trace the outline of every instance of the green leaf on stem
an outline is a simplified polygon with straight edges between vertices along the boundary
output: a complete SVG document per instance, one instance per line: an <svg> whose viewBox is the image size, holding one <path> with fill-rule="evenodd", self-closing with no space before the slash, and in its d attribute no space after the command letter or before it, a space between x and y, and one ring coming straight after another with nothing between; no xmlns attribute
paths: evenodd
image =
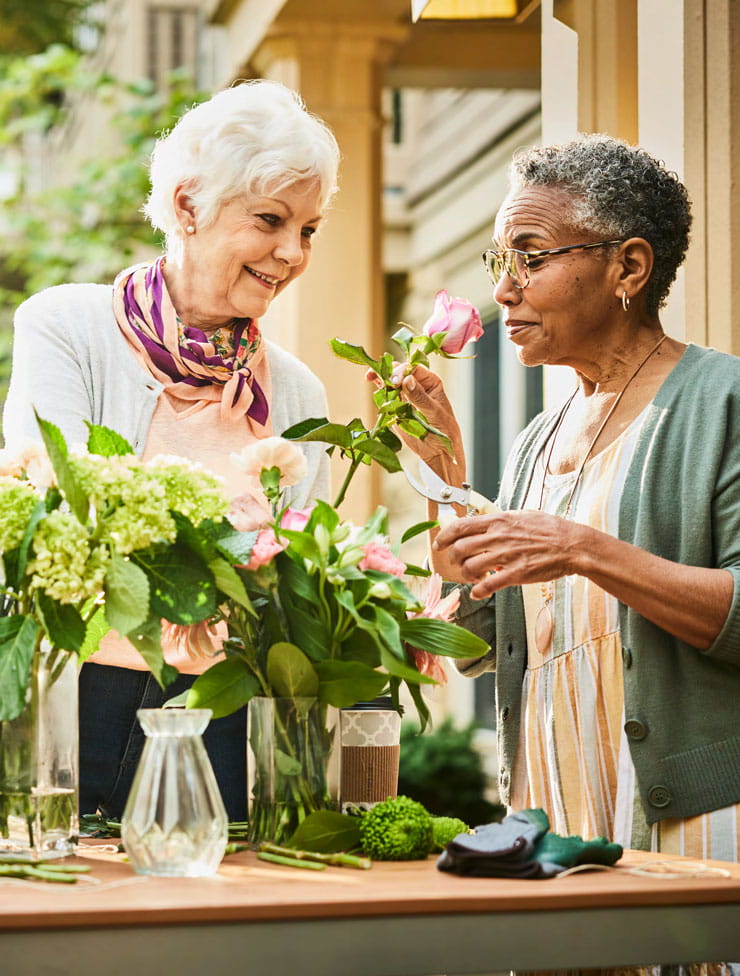
<svg viewBox="0 0 740 976"><path fill-rule="evenodd" d="M314 428L300 436L293 435L285 439L303 442L314 442L316 441L338 446L343 449L349 450L351 446L351 435L344 425L333 423L325 423L322 425Z"/></svg>
<svg viewBox="0 0 740 976"><path fill-rule="evenodd" d="M174 623L187 626L201 621L214 614L216 607L216 587L211 573L205 561L188 547L176 543L172 545L157 545L143 552L134 552L131 557L147 574L150 586L150 604L151 612Z"/></svg>
<svg viewBox="0 0 740 976"><path fill-rule="evenodd" d="M349 707L358 701L369 701L381 694L387 683L387 676L357 661L324 660L316 663L315 668L320 680L318 695L320 700L339 708Z"/></svg>
<svg viewBox="0 0 740 976"><path fill-rule="evenodd" d="M286 843L288 847L322 853L334 853L342 851L354 850L360 846L359 817L352 816L332 811L315 811L306 816Z"/></svg>
<svg viewBox="0 0 740 976"><path fill-rule="evenodd" d="M362 346L352 344L336 338L330 341L330 345L333 351L338 357L358 364L367 366L378 372L380 371L380 364L378 360L372 358L365 350Z"/></svg>
<svg viewBox="0 0 740 976"><path fill-rule="evenodd" d="M479 657L487 653L490 649L489 645L480 637L450 622L421 617L403 620L400 625L400 632L403 640L418 649L452 658L467 658Z"/></svg>
<svg viewBox="0 0 740 976"><path fill-rule="evenodd" d="M402 449L403 445L402 441L394 432L387 428L380 430L377 436L379 440L395 453L397 453Z"/></svg>
<svg viewBox="0 0 740 976"><path fill-rule="evenodd" d="M79 662L83 662L98 649L101 640L111 629L106 617L104 606L99 606L96 610L91 618L87 621L85 637L83 643L78 652Z"/></svg>
<svg viewBox="0 0 740 976"><path fill-rule="evenodd" d="M384 642L380 642L380 647L381 663L385 667L389 674L405 681L410 689L413 685L426 684L436 684L437 682L432 678L422 674L414 667L406 663L400 661L388 648Z"/></svg>
<svg viewBox="0 0 740 976"><path fill-rule="evenodd" d="M0 721L12 720L21 713L25 705L28 684L32 659L39 632L39 625L32 617L23 615L14 615L0 618Z"/></svg>
<svg viewBox="0 0 740 976"><path fill-rule="evenodd" d="M178 677L178 671L173 667L165 662L161 645L161 625L159 616L152 615L141 625L126 635L128 640L141 655L158 683L163 689Z"/></svg>
<svg viewBox="0 0 740 976"><path fill-rule="evenodd" d="M44 592L39 592L37 596L36 605L42 624L51 643L60 649L77 652L85 641L86 627L78 610L70 604L63 604L49 597Z"/></svg>
<svg viewBox="0 0 740 976"><path fill-rule="evenodd" d="M5 566L7 577L6 582L15 588L20 588L26 571L29 550L38 525L41 520L46 514L47 510L43 500L39 500L32 512L26 525L23 538L15 554L5 553Z"/></svg>
<svg viewBox="0 0 740 976"><path fill-rule="evenodd" d="M136 564L114 552L111 556L104 582L106 616L109 626L123 635L127 634L143 624L149 614L149 583L146 573Z"/></svg>
<svg viewBox="0 0 740 976"><path fill-rule="evenodd" d="M89 453L105 457L131 455L135 453L132 447L127 440L115 431L105 426L91 424L89 421L85 421L89 431L87 449Z"/></svg>
<svg viewBox="0 0 740 976"><path fill-rule="evenodd" d="M241 577L228 561L219 556L209 560L207 564L212 574L217 588L225 595L246 609L253 617L257 616Z"/></svg>
<svg viewBox="0 0 740 976"><path fill-rule="evenodd" d="M89 511L89 499L75 478L68 462L68 450L64 437L57 426L45 420L34 411L48 455L55 473L59 488L68 504L71 511L82 525L87 525Z"/></svg>
<svg viewBox="0 0 740 976"><path fill-rule="evenodd" d="M292 643L281 641L273 644L269 649L267 655L267 679L279 697L295 698L304 697L310 698L316 697L319 687L319 678L311 661L301 649Z"/></svg>
<svg viewBox="0 0 740 976"><path fill-rule="evenodd" d="M417 523L406 530L401 537L401 544L439 525L438 521L433 520Z"/></svg>
<svg viewBox="0 0 740 976"><path fill-rule="evenodd" d="M251 698L260 693L259 681L249 669L245 661L235 656L218 662L208 669L195 680L188 693L186 700L188 708L207 708L213 711L213 718L221 718L234 712L248 703Z"/></svg>
<svg viewBox="0 0 740 976"><path fill-rule="evenodd" d="M386 470L391 473L394 473L403 470L395 452L383 443L378 440L369 438L358 441L354 444L354 449L367 455L377 462Z"/></svg>
<svg viewBox="0 0 740 976"><path fill-rule="evenodd" d="M297 776L301 774L303 768L299 759L291 755L276 747L274 750L275 763L277 771L282 775L288 777Z"/></svg>
<svg viewBox="0 0 740 976"><path fill-rule="evenodd" d="M258 535L258 531L244 532L233 529L220 536L216 542L217 549L233 564L244 564L248 563Z"/></svg>
<svg viewBox="0 0 740 976"><path fill-rule="evenodd" d="M406 325L402 325L391 337L392 341L393 341L402 348L407 357L413 340L416 334Z"/></svg>

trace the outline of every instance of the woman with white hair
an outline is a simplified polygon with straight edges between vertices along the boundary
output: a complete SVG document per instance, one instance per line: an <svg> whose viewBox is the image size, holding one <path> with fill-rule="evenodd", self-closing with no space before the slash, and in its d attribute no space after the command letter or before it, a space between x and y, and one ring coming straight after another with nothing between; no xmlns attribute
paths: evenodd
<svg viewBox="0 0 740 976"><path fill-rule="evenodd" d="M297 94L274 82L252 81L226 90L188 111L154 149L151 166L151 192L144 209L152 224L166 235L165 255L122 271L113 284L69 284L50 288L26 300L16 312L12 377L3 419L6 446L11 452L39 436L34 411L57 424L70 444L86 442L86 422L108 426L123 435L144 459L162 453L186 457L221 475L239 513L255 525L268 516L244 490L243 480L228 458L249 442L278 434L299 420L326 412L323 386L304 364L262 337L258 322L275 297L308 268L314 236L336 187L339 151L329 127L308 112ZM166 660L182 674L163 694L139 653L123 638L110 633L80 672L80 812L101 813L120 819L144 741L135 716L138 708L155 707L186 688L215 661L192 641L162 638ZM244 710L211 723L204 737L230 820L246 818L245 716ZM290 491L289 502L299 508L328 493L328 461L321 445L304 445L308 472Z"/></svg>

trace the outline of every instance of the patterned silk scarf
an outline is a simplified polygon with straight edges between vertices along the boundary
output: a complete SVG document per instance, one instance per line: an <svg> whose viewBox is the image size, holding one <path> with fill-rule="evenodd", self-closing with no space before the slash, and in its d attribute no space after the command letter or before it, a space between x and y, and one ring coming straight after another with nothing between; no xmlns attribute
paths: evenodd
<svg viewBox="0 0 740 976"><path fill-rule="evenodd" d="M203 407L210 402L220 400L222 419L232 421L244 416L254 423L256 433L264 437L269 418L270 375L266 349L257 324L251 319L236 319L229 325L207 334L196 328L183 326L169 297L162 271L164 257L153 262L135 265L120 272L114 283L113 303L116 320L125 337L156 379L162 382L170 395L193 402L187 413Z"/></svg>

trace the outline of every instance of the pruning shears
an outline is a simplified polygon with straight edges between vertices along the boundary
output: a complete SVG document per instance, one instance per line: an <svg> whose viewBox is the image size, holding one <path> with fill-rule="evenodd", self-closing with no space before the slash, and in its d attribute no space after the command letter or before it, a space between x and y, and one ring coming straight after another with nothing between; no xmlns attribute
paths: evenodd
<svg viewBox="0 0 740 976"><path fill-rule="evenodd" d="M477 515L480 511L479 507L471 501L472 486L465 481L461 487L449 485L424 462L419 460L419 475L421 480L417 480L404 466L403 470L406 478L410 485L420 494L429 500L437 503L439 507L439 513L440 517L452 516L456 514L452 506L454 504L464 507L467 515ZM473 492L477 500L480 496Z"/></svg>

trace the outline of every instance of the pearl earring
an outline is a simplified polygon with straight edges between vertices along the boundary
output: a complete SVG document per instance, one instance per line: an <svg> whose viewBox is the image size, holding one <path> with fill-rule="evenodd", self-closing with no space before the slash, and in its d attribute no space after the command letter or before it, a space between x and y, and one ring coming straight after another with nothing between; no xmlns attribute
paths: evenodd
<svg viewBox="0 0 740 976"><path fill-rule="evenodd" d="M187 234L191 235L194 234L196 229L194 225L190 224L191 225L187 225L186 230Z"/></svg>

